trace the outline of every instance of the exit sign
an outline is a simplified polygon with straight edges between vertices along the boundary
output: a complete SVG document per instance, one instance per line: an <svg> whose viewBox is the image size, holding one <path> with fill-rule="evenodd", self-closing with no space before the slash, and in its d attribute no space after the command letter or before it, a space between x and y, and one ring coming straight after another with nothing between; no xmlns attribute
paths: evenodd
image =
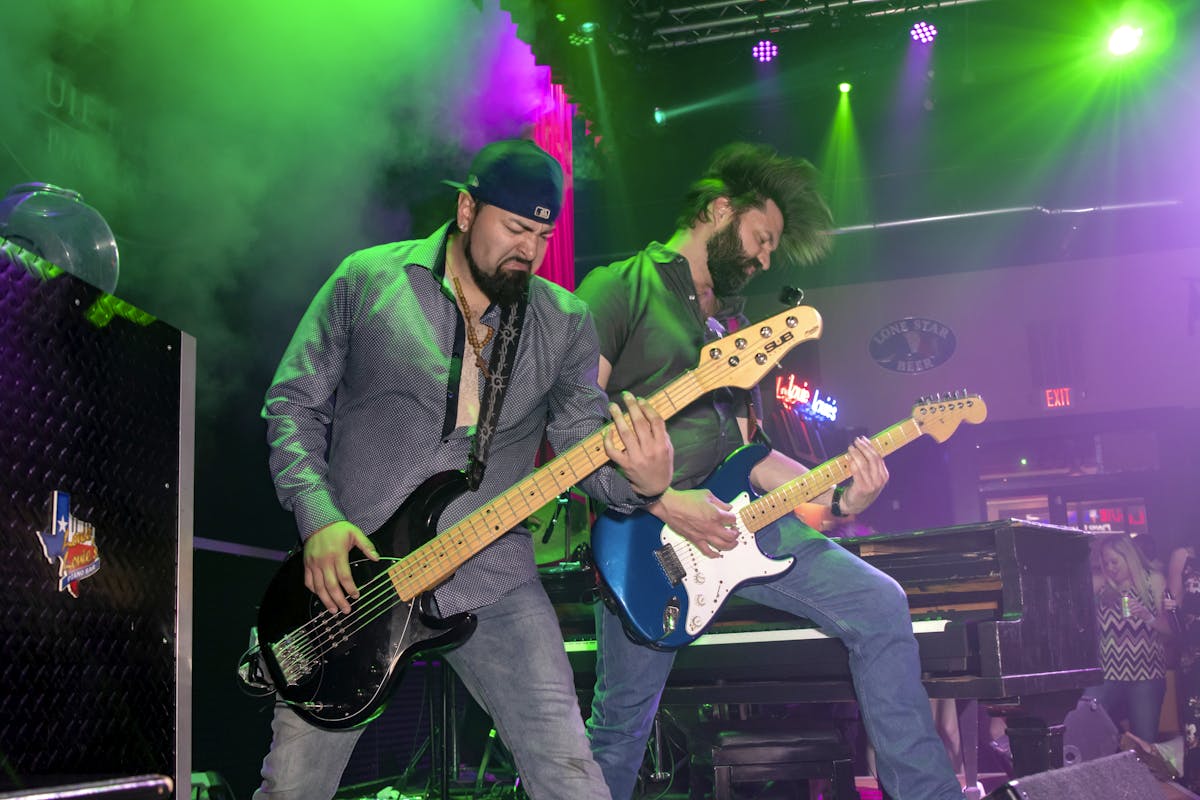
<svg viewBox="0 0 1200 800"><path fill-rule="evenodd" d="M1047 408L1062 408L1071 406L1071 387L1047 388L1044 393L1045 404Z"/></svg>

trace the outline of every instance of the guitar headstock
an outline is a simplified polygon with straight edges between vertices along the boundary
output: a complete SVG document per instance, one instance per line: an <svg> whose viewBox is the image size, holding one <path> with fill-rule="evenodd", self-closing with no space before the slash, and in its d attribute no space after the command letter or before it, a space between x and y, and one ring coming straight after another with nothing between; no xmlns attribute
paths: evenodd
<svg viewBox="0 0 1200 800"><path fill-rule="evenodd" d="M801 342L818 338L822 329L822 321L819 313L809 305L790 308L771 317L749 325L716 341L709 343L701 350L698 364L693 374L706 390L732 386L749 389L756 385L793 347Z"/></svg>
<svg viewBox="0 0 1200 800"><path fill-rule="evenodd" d="M978 394L968 394L965 390L946 394L937 394L930 397L920 398L912 410L912 419L921 427L922 431L939 442L945 442L955 431L962 422L977 424L985 421L987 412L986 405Z"/></svg>

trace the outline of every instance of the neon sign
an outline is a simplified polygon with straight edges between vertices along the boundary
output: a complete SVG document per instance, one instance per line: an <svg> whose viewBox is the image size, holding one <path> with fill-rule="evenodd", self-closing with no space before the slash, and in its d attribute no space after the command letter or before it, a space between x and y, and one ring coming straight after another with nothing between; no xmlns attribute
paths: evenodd
<svg viewBox="0 0 1200 800"><path fill-rule="evenodd" d="M1071 407L1071 391L1070 387L1060 387L1058 388L1050 388L1045 390L1045 403L1047 408Z"/></svg>
<svg viewBox="0 0 1200 800"><path fill-rule="evenodd" d="M829 397L822 397L819 389L811 389L807 381L797 384L795 374L788 374L786 384L782 376L776 378L776 399L789 411L797 411L807 416L819 418L830 421L836 421L838 409L836 399Z"/></svg>
<svg viewBox="0 0 1200 800"><path fill-rule="evenodd" d="M806 405L811 401L812 393L806 381L797 386L794 374L789 374L786 386L781 376L776 379L776 397L787 410L791 411L796 404Z"/></svg>

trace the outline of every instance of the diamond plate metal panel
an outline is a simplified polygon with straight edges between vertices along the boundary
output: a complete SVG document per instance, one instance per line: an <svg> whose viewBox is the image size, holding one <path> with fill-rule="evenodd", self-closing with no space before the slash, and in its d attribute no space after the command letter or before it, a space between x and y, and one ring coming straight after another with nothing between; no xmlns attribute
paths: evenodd
<svg viewBox="0 0 1200 800"><path fill-rule="evenodd" d="M179 495L180 332L126 309L107 320L95 313L101 292L67 275L43 282L0 258L0 698L0 787L40 776L89 776L175 772L176 684L176 572ZM60 588L58 560L49 561L39 534L51 528L52 498L56 490L70 495L70 515L92 526L99 569L76 583L78 598ZM84 548L73 554L84 562L93 555Z"/></svg>

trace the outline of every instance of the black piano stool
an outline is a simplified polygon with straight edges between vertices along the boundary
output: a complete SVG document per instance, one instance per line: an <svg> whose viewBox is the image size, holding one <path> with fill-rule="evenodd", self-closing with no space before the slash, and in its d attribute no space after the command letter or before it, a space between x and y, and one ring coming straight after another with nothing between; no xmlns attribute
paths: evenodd
<svg viewBox="0 0 1200 800"><path fill-rule="evenodd" d="M707 767L712 766L713 800L733 800L732 784L751 781L807 780L820 777L830 781L831 800L859 800L855 788L852 752L835 730L807 730L789 726L787 720L749 720L724 723L724 727L716 728L693 748L689 800L703 799Z"/></svg>

